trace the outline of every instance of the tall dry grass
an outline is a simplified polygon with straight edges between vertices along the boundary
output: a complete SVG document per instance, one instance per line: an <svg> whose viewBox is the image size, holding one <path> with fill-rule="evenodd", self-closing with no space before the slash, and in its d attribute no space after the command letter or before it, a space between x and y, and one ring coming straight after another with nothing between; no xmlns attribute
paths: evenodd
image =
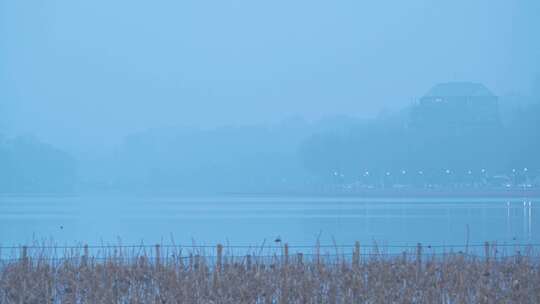
<svg viewBox="0 0 540 304"><path fill-rule="evenodd" d="M48 247L24 247L16 250L16 255L6 259L6 253L0 253L4 258L0 260L0 303L540 303L540 271L538 254L532 250L521 252L514 251L502 254L496 246L487 246L481 255L448 252L426 253L421 247L395 255L383 253L379 250L362 253L358 244L351 249L322 254L320 246L313 248L308 254L290 253L287 245L268 253L257 252L242 256L235 255L233 250L220 245L213 249L203 248L186 250L161 246L133 248L118 247L93 249L86 247L63 249Z"/></svg>

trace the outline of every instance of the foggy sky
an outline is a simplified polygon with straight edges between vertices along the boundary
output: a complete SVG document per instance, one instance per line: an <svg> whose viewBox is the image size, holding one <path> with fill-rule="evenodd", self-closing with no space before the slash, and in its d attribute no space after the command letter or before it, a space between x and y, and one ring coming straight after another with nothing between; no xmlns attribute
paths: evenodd
<svg viewBox="0 0 540 304"><path fill-rule="evenodd" d="M112 145L128 134L150 128L174 125L188 125L206 128L229 124L272 123L295 115L310 120L332 115L345 114L361 117L372 117L382 110L404 107L423 94L435 83L456 80L482 82L498 95L517 92L530 95L534 78L540 71L540 20L540 1L472 0L443 1L423 0L366 2L362 1L85 1L69 0L0 1L0 134L32 134L47 142L66 148Z"/></svg>

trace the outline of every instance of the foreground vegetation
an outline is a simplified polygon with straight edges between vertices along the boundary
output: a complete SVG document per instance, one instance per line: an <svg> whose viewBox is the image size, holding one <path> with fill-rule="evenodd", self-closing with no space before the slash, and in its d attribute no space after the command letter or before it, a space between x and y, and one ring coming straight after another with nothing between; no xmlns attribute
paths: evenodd
<svg viewBox="0 0 540 304"><path fill-rule="evenodd" d="M309 254L295 253L286 245L273 248L273 252L255 250L246 255L238 255L233 248L224 248L219 245L215 248L181 249L177 247L132 247L78 248L24 247L13 250L17 255L6 258L7 252L0 252L0 287L0 303L540 303L540 277L539 254L530 248L521 252L515 249L506 254L500 248L486 245L479 256L460 252L428 252L420 247L392 255L376 250L361 250L357 243L352 249L331 249L332 253L321 253L322 247L309 248Z"/></svg>

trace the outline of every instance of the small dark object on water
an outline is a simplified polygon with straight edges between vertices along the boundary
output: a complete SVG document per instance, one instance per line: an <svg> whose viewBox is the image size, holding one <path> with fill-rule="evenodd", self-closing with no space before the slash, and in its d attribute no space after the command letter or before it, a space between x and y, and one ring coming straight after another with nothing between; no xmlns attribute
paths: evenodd
<svg viewBox="0 0 540 304"><path fill-rule="evenodd" d="M279 243L281 242L281 238L278 236L274 241L274 242Z"/></svg>
<svg viewBox="0 0 540 304"><path fill-rule="evenodd" d="M63 226L61 224L60 229L63 229Z"/></svg>

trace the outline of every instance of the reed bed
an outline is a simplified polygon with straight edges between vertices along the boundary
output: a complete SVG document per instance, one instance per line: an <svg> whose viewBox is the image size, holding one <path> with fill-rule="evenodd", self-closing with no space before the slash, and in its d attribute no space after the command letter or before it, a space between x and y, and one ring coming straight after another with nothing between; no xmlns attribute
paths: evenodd
<svg viewBox="0 0 540 304"><path fill-rule="evenodd" d="M540 303L540 277L539 254L532 248L509 251L487 244L478 255L448 251L429 252L420 245L397 254L390 254L378 248L362 251L358 243L351 248L330 250L326 252L319 246L294 252L286 244L269 250L251 249L243 256L232 248L219 245L213 248L188 248L157 246L145 247L92 247L84 246L69 248L40 246L12 248L12 254L0 253L0 303L269 303L523 303Z"/></svg>

